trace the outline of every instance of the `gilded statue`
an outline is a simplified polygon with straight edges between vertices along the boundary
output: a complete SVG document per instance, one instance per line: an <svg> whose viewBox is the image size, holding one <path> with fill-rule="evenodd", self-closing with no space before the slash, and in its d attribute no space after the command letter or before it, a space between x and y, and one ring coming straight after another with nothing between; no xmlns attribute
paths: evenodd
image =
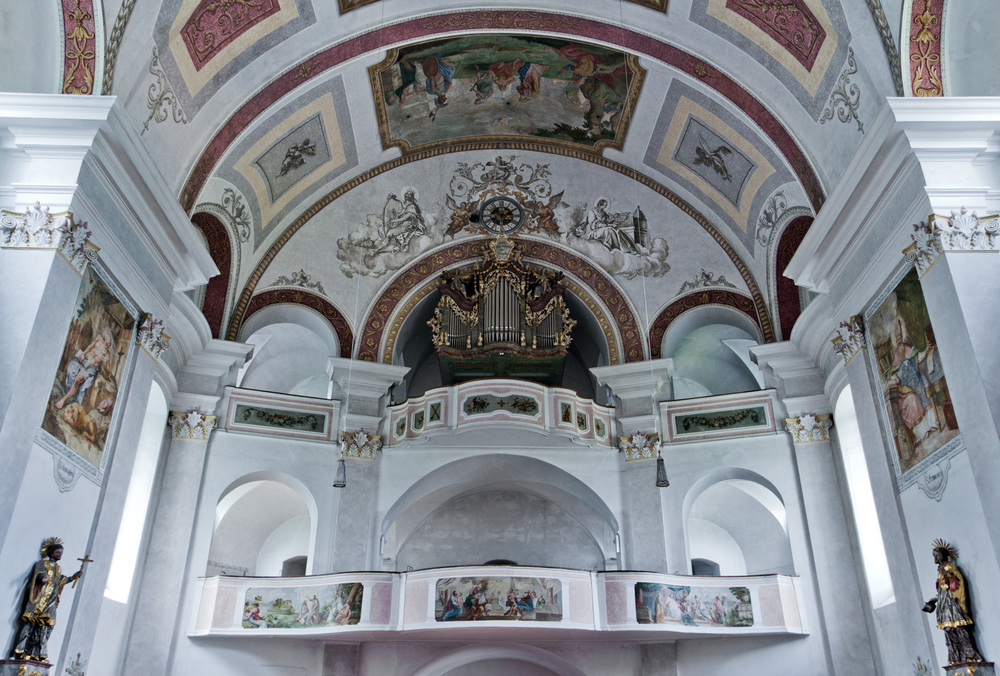
<svg viewBox="0 0 1000 676"><path fill-rule="evenodd" d="M938 628L945 632L949 664L959 664L967 662L982 662L983 658L976 646L973 630L974 622L970 608L968 590L966 580L954 561L958 555L955 547L940 539L933 541L933 551L934 561L938 564L937 595L929 600L921 609L925 612L936 612Z"/></svg>
<svg viewBox="0 0 1000 676"><path fill-rule="evenodd" d="M47 655L47 643L56 621L56 612L62 590L67 583L75 584L83 572L83 566L91 559L84 557L79 571L69 576L63 576L58 563L62 557L64 547L60 538L50 537L43 542L40 549L41 559L34 564L28 578L16 641L11 654L13 658L45 662Z"/></svg>

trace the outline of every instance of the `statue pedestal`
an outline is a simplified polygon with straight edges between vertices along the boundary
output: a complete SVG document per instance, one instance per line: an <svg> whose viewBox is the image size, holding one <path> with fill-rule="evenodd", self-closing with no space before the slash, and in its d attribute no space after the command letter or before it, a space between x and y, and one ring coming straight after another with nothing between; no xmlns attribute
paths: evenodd
<svg viewBox="0 0 1000 676"><path fill-rule="evenodd" d="M993 662L965 662L963 663L952 664L943 667L946 676L996 676ZM1 672L0 676L3 676Z"/></svg>
<svg viewBox="0 0 1000 676"><path fill-rule="evenodd" d="M10 659L0 660L0 676L49 676L49 670L52 665L46 662L30 660Z"/></svg>

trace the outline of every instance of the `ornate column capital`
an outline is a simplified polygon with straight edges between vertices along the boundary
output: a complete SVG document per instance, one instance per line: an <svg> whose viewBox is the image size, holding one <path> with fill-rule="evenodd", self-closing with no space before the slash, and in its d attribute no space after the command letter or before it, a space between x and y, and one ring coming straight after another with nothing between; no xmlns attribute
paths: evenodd
<svg viewBox="0 0 1000 676"><path fill-rule="evenodd" d="M786 430L791 434L794 445L817 442L830 441L829 431L833 424L831 414L824 414L804 413L796 418L788 418L784 419Z"/></svg>
<svg viewBox="0 0 1000 676"><path fill-rule="evenodd" d="M1000 251L1000 219L996 214L979 217L975 211L969 211L963 207L957 213L952 210L950 218L934 214L928 217L928 221L913 225L914 233L910 234L913 244L903 250L907 261L914 263L921 278L944 252L971 251Z"/></svg>
<svg viewBox="0 0 1000 676"><path fill-rule="evenodd" d="M140 323L136 338L137 343L154 359L158 359L161 355L169 349L170 336L164 333L164 322L155 318L151 313L145 313Z"/></svg>
<svg viewBox="0 0 1000 676"><path fill-rule="evenodd" d="M867 346L862 317L854 314L847 322L841 322L832 341L834 351L840 354L844 359L846 365L859 352Z"/></svg>
<svg viewBox="0 0 1000 676"><path fill-rule="evenodd" d="M43 207L38 202L24 212L0 211L0 246L23 248L58 248L63 225L71 219L70 211L52 214L49 207Z"/></svg>
<svg viewBox="0 0 1000 676"><path fill-rule="evenodd" d="M619 437L619 447L620 451L625 453L625 458L626 462L641 460L654 459L660 457L661 441L659 433L648 433L638 432L628 436Z"/></svg>
<svg viewBox="0 0 1000 676"><path fill-rule="evenodd" d="M177 439L208 441L209 437L217 422L217 415L203 415L196 407L185 412L171 411L168 423L172 429L172 438Z"/></svg>
<svg viewBox="0 0 1000 676"><path fill-rule="evenodd" d="M340 438L341 442L341 458L354 458L374 460L378 451L382 448L382 437L379 435L369 435L363 429L353 432L343 431Z"/></svg>

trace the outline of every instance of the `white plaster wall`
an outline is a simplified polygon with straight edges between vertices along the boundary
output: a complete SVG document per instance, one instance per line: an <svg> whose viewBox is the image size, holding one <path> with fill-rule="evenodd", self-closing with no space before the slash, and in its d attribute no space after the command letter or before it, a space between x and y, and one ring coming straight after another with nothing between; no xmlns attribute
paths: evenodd
<svg viewBox="0 0 1000 676"><path fill-rule="evenodd" d="M1000 96L1000 62L996 57L994 44L996 29L1000 22L1000 4L993 2L958 2L946 2L947 11L943 27L943 43L942 48L945 73L945 85L947 94L954 96Z"/></svg>
<svg viewBox="0 0 1000 676"><path fill-rule="evenodd" d="M401 547L397 557L397 566L401 571L411 566L415 569L466 564L481 564L493 559L508 559L518 564L604 570L604 557L601 549L584 527L562 508L551 502L535 496L511 491L484 491L453 500L441 506L421 523Z"/></svg>
<svg viewBox="0 0 1000 676"><path fill-rule="evenodd" d="M719 575L747 575L747 569L746 562L739 545L731 534L718 525L705 519L691 518L688 524L688 535L690 550L690 559L704 558L713 561L719 565Z"/></svg>
<svg viewBox="0 0 1000 676"><path fill-rule="evenodd" d="M273 530L262 546L255 567L256 575L271 576L281 576L284 561L295 556L308 556L310 533L310 521L308 515L302 515L288 520Z"/></svg>

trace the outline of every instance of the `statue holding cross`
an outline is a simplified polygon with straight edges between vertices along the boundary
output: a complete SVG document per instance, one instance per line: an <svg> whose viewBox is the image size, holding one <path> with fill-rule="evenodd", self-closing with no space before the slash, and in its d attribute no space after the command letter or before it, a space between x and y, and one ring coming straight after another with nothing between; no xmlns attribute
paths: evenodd
<svg viewBox="0 0 1000 676"><path fill-rule="evenodd" d="M63 576L58 563L62 556L64 547L60 538L50 537L43 542L40 549L41 559L34 564L28 578L16 641L11 654L13 658L43 662L47 659L47 642L55 624L57 608L63 587L68 583L75 584L82 574L86 563L93 561L86 554L81 560L81 569L70 576Z"/></svg>

